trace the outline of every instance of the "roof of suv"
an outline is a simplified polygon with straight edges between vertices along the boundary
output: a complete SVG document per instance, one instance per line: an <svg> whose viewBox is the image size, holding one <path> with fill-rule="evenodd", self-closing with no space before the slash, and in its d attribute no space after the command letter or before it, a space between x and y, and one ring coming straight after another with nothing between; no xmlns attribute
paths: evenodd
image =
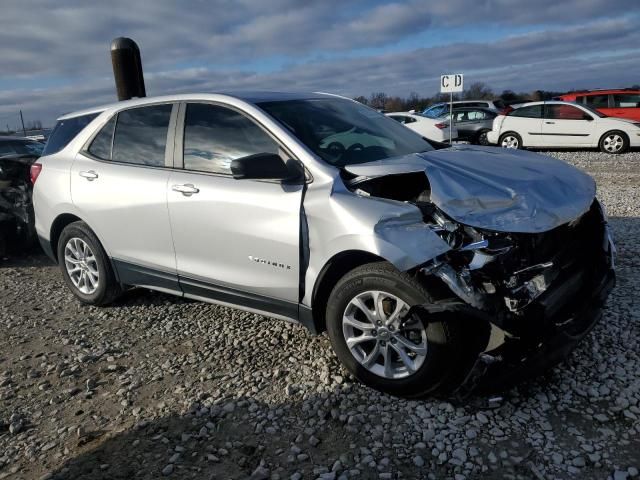
<svg viewBox="0 0 640 480"><path fill-rule="evenodd" d="M90 114L99 113L111 108L116 108L140 106L152 103L174 101L203 100L208 97L217 96L224 96L239 99L249 103L257 103L271 101L295 100L332 97L344 98L337 95L319 92L280 92L258 91L247 91L245 92L214 92L204 93L182 94L137 98L103 105L67 113L59 117L58 120L62 120Z"/></svg>
<svg viewBox="0 0 640 480"><path fill-rule="evenodd" d="M615 88L613 89L597 89L578 91L568 92L564 94L558 96L558 98L567 97L573 97L579 95L581 96L586 95L596 95L626 93L640 93L640 90L631 88Z"/></svg>

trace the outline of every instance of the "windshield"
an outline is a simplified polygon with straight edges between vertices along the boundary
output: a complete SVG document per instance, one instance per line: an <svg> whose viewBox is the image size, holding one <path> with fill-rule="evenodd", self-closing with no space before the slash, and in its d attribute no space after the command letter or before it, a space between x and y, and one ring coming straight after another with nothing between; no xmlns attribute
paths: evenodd
<svg viewBox="0 0 640 480"><path fill-rule="evenodd" d="M313 152L329 164L340 167L410 154L434 149L429 143L403 125L370 108L350 100L335 98L262 102L257 105L282 124Z"/></svg>
<svg viewBox="0 0 640 480"><path fill-rule="evenodd" d="M4 140L0 141L0 157L4 156L23 155L27 155L40 156L44 147L42 143L34 141L18 139L14 140Z"/></svg>

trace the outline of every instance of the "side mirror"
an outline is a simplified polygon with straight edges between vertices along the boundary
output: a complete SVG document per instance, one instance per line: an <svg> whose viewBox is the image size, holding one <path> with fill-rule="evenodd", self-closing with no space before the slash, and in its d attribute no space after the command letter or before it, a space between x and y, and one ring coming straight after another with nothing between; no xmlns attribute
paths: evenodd
<svg viewBox="0 0 640 480"><path fill-rule="evenodd" d="M230 169L235 179L255 179L288 181L295 180L301 177L302 170L299 164L293 160L284 161L279 155L271 153L260 153L236 159L231 162Z"/></svg>

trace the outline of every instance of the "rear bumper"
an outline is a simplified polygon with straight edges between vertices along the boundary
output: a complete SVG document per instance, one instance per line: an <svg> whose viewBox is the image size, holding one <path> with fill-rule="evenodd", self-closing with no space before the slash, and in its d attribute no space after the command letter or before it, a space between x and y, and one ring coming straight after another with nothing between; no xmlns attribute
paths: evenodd
<svg viewBox="0 0 640 480"><path fill-rule="evenodd" d="M48 239L46 239L40 235L38 235L38 239L41 246L44 252L50 259L56 263L57 263L57 260L52 249L51 244Z"/></svg>

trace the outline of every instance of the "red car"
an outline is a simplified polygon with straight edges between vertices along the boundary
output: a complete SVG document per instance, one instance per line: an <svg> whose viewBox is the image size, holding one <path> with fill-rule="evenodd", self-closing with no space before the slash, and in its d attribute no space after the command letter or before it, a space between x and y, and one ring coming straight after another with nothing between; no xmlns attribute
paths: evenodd
<svg viewBox="0 0 640 480"><path fill-rule="evenodd" d="M602 89L568 93L555 98L558 100L573 102L586 105L596 109L606 115L613 117L618 117L640 121L640 90L632 89L610 89L606 90Z"/></svg>

